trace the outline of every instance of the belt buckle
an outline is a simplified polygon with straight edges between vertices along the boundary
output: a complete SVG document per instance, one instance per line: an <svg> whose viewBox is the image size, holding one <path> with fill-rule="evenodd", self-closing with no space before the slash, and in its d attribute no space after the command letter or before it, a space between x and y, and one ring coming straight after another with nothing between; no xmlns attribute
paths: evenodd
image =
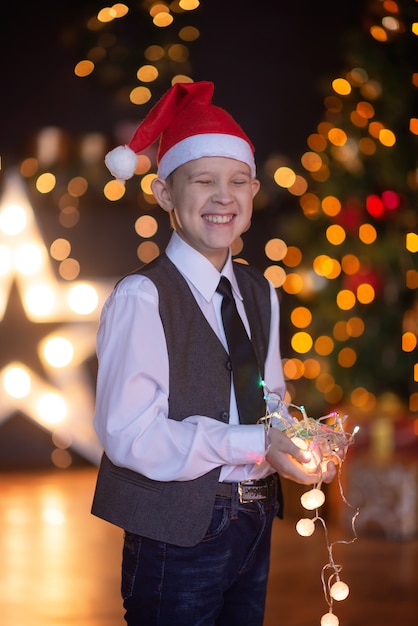
<svg viewBox="0 0 418 626"><path fill-rule="evenodd" d="M238 491L239 495L240 503L247 503L266 500L267 496L267 485L265 481L255 480L243 480L238 485Z"/></svg>

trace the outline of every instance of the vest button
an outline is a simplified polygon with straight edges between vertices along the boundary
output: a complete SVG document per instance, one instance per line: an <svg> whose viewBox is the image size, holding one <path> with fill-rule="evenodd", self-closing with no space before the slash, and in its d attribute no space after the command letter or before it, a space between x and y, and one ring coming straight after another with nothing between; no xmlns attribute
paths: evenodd
<svg viewBox="0 0 418 626"><path fill-rule="evenodd" d="M224 422L228 422L229 420L229 415L228 411L222 411L220 415L221 420Z"/></svg>
<svg viewBox="0 0 418 626"><path fill-rule="evenodd" d="M232 371L232 365L231 360L228 360L226 363L226 368L228 371Z"/></svg>

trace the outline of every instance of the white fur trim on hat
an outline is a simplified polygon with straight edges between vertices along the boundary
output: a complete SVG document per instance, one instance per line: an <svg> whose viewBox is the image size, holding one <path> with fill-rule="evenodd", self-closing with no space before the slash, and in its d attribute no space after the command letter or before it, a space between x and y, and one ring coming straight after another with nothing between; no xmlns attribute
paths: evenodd
<svg viewBox="0 0 418 626"><path fill-rule="evenodd" d="M192 135L172 146L161 158L159 163L158 174L160 178L165 179L178 167L188 162L199 158L215 156L231 158L246 163L250 168L252 177L255 177L256 173L255 161L253 153L248 142L237 136L219 133L204 134Z"/></svg>

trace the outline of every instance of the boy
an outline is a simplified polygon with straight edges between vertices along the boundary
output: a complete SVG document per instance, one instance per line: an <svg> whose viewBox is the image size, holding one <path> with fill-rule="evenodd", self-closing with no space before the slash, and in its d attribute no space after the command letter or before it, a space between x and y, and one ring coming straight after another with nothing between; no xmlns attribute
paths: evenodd
<svg viewBox="0 0 418 626"><path fill-rule="evenodd" d="M254 146L229 113L211 104L213 83L175 84L154 107L137 130L129 145L110 152L105 161L116 178L125 179L133 174L137 154L159 139L158 175L151 189L162 209L169 213L174 232L164 255L120 281L104 306L98 336L99 365L95 427L104 449L92 512L125 530L122 570L122 593L128 626L262 626L269 562L271 523L282 507L279 474L306 485L318 480L305 465L310 459L279 430L256 423L265 414L259 379L284 398L285 390L279 346L279 309L275 290L256 269L231 262L230 244L250 225L253 199L260 186L255 176ZM250 334L252 356L247 356L244 385L231 346L224 307L235 304L247 332L237 342L242 349ZM329 482L335 474L335 466L330 462L322 480ZM227 290L217 291L221 277L228 279ZM244 407L239 400L242 392L246 394ZM234 318L235 331L242 322Z"/></svg>

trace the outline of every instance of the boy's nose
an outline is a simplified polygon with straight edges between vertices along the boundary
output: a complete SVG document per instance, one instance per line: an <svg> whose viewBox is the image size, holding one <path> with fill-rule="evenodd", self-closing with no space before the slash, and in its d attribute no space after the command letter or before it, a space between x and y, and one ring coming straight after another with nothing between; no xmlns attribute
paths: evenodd
<svg viewBox="0 0 418 626"><path fill-rule="evenodd" d="M213 198L217 203L225 204L231 202L233 196L230 189L228 184L218 183L214 189Z"/></svg>

